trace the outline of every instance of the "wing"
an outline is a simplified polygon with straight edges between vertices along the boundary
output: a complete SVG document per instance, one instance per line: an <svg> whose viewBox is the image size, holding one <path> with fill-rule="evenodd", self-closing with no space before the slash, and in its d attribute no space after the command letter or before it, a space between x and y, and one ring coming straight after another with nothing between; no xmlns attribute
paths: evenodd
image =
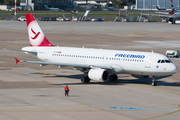
<svg viewBox="0 0 180 120"><path fill-rule="evenodd" d="M157 12L160 14L154 14L142 13L142 15L148 16L148 15L161 17L172 17L168 14L163 14L163 12ZM165 12L164 11L164 13L165 13Z"/></svg>
<svg viewBox="0 0 180 120"><path fill-rule="evenodd" d="M108 69L112 69L111 66L110 66L96 65L98 66L83 64L76 64L62 63L57 63L49 62L37 61L33 61L19 60L16 58L15 57L16 63L16 64L20 62L24 62L36 64L40 64L40 66L49 65L53 65L65 67L67 66L72 67L88 68L94 68L92 67L99 68Z"/></svg>
<svg viewBox="0 0 180 120"><path fill-rule="evenodd" d="M75 69L82 70L83 68L87 68L91 69L95 68L99 68L108 70L113 71L116 73L118 73L124 71L123 67L119 65L103 65L105 64L95 65L82 64L78 64L62 63L57 63L49 62L37 61L33 61L19 60L16 58L15 57L16 63L17 64L20 62L24 62L36 64L40 64L40 66L50 65L54 65L60 67L58 68L63 67Z"/></svg>
<svg viewBox="0 0 180 120"><path fill-rule="evenodd" d="M169 15L169 12L154 12L160 14Z"/></svg>

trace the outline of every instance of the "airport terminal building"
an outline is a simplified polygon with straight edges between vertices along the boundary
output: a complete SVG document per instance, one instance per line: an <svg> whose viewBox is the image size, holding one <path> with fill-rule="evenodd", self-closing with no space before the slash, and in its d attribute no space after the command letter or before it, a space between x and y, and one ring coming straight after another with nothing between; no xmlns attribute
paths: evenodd
<svg viewBox="0 0 180 120"><path fill-rule="evenodd" d="M164 8L170 10L171 8L171 0L136 0L136 9L141 10L145 10L143 9L150 10L156 10L156 6L157 4L160 8ZM179 9L180 5L180 0L173 0L174 5L175 9Z"/></svg>

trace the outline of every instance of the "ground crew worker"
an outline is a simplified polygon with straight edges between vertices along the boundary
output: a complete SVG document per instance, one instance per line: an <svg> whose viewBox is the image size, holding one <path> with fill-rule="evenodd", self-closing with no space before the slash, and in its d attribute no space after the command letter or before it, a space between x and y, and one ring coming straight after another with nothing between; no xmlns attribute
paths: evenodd
<svg viewBox="0 0 180 120"><path fill-rule="evenodd" d="M69 96L69 89L68 85L66 85L65 90L65 96Z"/></svg>

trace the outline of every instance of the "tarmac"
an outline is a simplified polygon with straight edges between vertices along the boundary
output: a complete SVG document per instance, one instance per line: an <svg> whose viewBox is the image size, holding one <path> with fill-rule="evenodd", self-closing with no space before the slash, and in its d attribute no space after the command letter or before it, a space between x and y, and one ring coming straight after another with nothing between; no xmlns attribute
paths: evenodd
<svg viewBox="0 0 180 120"><path fill-rule="evenodd" d="M175 120L179 119L180 111L180 76L179 71L175 74L169 77L161 77L158 81L158 86L151 86L151 79L138 79L126 74L118 74L119 78L117 82L97 82L92 80L89 84L82 84L80 80L83 75L80 71L59 68L56 66L46 66L40 67L39 65L35 64L22 63L16 64L14 58L26 60L40 61L19 51L7 50L8 49L21 49L22 47L29 46L26 23L25 22L11 21L1 21L0 22L0 103L0 118L3 120L62 120L66 119L69 120L111 120L109 119L118 120L162 120L166 119ZM50 42L54 45L63 46L93 48L110 49L140 51L151 51L163 54L169 49L178 50L180 49L180 31L179 24L173 25L167 23L163 23L121 22L46 22L38 21L39 24ZM64 92L65 85L68 85L70 89L70 93L69 97L65 97ZM172 58L172 60L180 70L179 58Z"/></svg>

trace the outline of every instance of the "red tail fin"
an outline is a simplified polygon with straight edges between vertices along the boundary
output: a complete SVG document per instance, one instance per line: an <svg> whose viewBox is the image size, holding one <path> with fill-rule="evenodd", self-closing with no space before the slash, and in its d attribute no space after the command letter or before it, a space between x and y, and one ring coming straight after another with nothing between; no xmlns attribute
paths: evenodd
<svg viewBox="0 0 180 120"><path fill-rule="evenodd" d="M174 7L170 12L169 10L169 15L173 15L175 10Z"/></svg>
<svg viewBox="0 0 180 120"><path fill-rule="evenodd" d="M28 13L25 14L26 18L27 25L29 38L30 44L30 46L46 46L48 47L53 46L48 40L45 36L43 32L38 24L35 19L33 15Z"/></svg>

